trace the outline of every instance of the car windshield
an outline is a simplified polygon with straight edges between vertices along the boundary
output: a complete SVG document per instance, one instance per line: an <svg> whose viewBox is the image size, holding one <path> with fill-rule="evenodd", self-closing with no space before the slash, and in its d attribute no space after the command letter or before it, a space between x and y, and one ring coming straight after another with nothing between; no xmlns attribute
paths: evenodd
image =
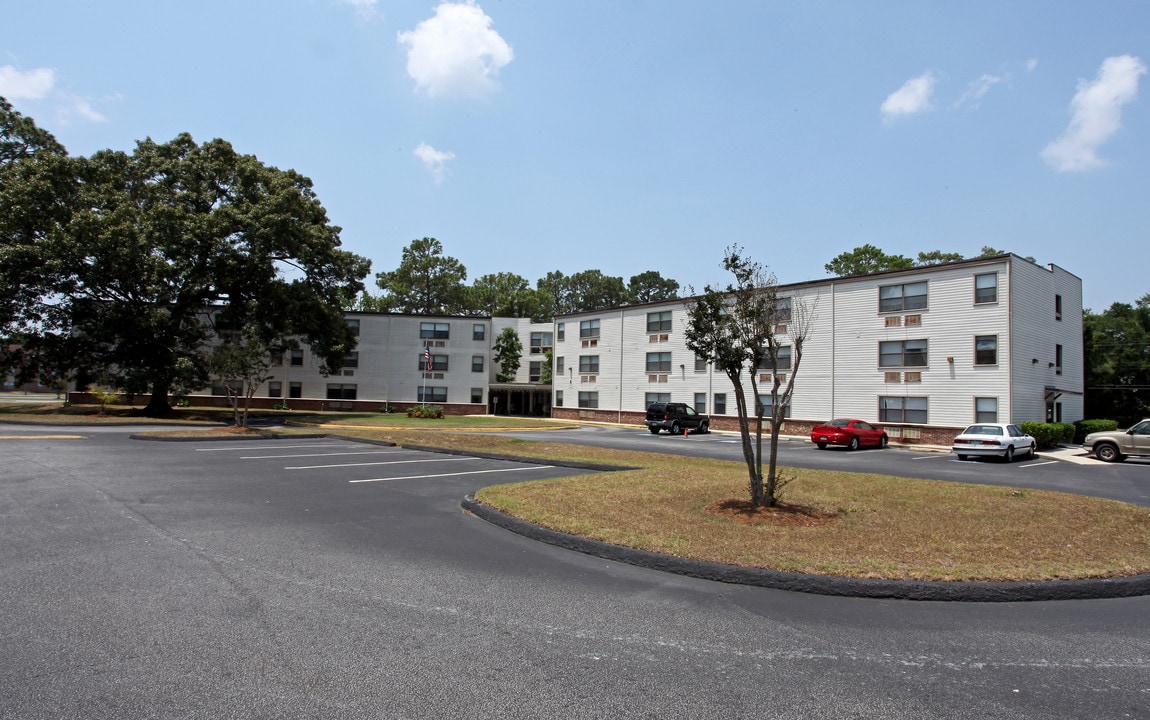
<svg viewBox="0 0 1150 720"><path fill-rule="evenodd" d="M1000 436L1004 434L1003 430L1001 427L990 425L975 425L967 428L963 434L976 435L995 435Z"/></svg>
<svg viewBox="0 0 1150 720"><path fill-rule="evenodd" d="M849 426L851 419L834 419L825 424L832 427L845 427Z"/></svg>

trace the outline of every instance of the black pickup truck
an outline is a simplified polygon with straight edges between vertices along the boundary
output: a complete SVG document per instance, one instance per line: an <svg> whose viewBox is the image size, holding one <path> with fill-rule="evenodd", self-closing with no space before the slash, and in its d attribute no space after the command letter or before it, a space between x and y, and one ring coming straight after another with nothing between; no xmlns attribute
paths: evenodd
<svg viewBox="0 0 1150 720"><path fill-rule="evenodd" d="M684 430L697 433L709 433L709 416L699 413L691 406L681 403L654 403L648 407L645 423L652 434L658 434L661 430L665 430L674 435L682 435Z"/></svg>

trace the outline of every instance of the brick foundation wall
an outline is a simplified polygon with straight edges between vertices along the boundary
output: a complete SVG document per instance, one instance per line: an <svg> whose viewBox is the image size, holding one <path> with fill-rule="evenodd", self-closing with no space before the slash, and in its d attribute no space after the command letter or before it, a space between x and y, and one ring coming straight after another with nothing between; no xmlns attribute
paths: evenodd
<svg viewBox="0 0 1150 720"><path fill-rule="evenodd" d="M271 410L277 405L287 404L288 408L293 411L319 412L328 411L357 412L379 412L385 403L378 400L331 400L306 398L292 399L259 397L252 398L249 406L250 410ZM441 403L430 403L442 407L445 415L482 415L488 412L485 404ZM187 398L191 406L226 408L231 407L227 397L210 395L194 395ZM92 393L80 392L69 392L67 397L69 402L75 405L100 405L99 401ZM113 405L145 406L151 398L149 394L131 396L131 402L126 402L123 395ZM405 413L408 408L421 404L416 402L390 402L397 413Z"/></svg>

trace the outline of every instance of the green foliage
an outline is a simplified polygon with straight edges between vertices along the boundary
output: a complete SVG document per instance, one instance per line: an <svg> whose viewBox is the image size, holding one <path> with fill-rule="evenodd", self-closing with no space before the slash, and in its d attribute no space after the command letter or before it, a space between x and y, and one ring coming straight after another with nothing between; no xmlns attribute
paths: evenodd
<svg viewBox="0 0 1150 720"><path fill-rule="evenodd" d="M938 250L925 252L919 252L917 258L917 265L922 266L928 266L948 263L961 261L965 258L959 253L945 253Z"/></svg>
<svg viewBox="0 0 1150 720"><path fill-rule="evenodd" d="M553 349L549 348L544 353L544 359L541 367L540 380L541 384L551 384L553 380L553 366L554 362L553 353Z"/></svg>
<svg viewBox="0 0 1150 720"><path fill-rule="evenodd" d="M443 416L443 410L442 406L425 404L410 406L406 412L408 418L441 419Z"/></svg>
<svg viewBox="0 0 1150 720"><path fill-rule="evenodd" d="M511 327L503 329L494 344L494 361L498 366L497 381L502 383L514 381L516 375L521 365L523 345L515 329Z"/></svg>
<svg viewBox="0 0 1150 720"><path fill-rule="evenodd" d="M678 297L680 286L677 280L669 278L664 278L658 271L650 270L631 277L627 286L628 302L632 304L638 304L671 300Z"/></svg>
<svg viewBox="0 0 1150 720"><path fill-rule="evenodd" d="M905 256L897 255L888 255L878 248L870 244L866 244L851 251L842 253L824 266L828 273L840 276L848 276L874 273L884 271L906 269L914 267L915 262Z"/></svg>
<svg viewBox="0 0 1150 720"><path fill-rule="evenodd" d="M1117 430L1119 426L1118 422L1114 420L1104 419L1083 419L1074 423L1076 429L1073 442L1082 443L1086 436L1095 432L1107 432Z"/></svg>
<svg viewBox="0 0 1150 720"><path fill-rule="evenodd" d="M478 314L491 317L528 318L537 316L540 308L538 294L530 285L526 278L510 272L483 275L475 280L471 287L467 289L467 305L469 310Z"/></svg>
<svg viewBox="0 0 1150 720"><path fill-rule="evenodd" d="M403 250L400 264L395 271L376 273L376 283L385 293L379 301L389 311L411 314L432 315L453 315L464 314L467 309L463 282L467 279L467 270L461 262L454 258L443 254L443 246L437 239L426 237L413 241Z"/></svg>
<svg viewBox="0 0 1150 720"><path fill-rule="evenodd" d="M385 404L380 407L377 412L384 414L393 414L397 412L397 408L394 406L389 404Z"/></svg>
<svg viewBox="0 0 1150 720"><path fill-rule="evenodd" d="M107 404L114 404L119 398L122 392L117 388L96 386L89 389L90 393L100 401L100 407L99 411L100 415L104 415Z"/></svg>
<svg viewBox="0 0 1150 720"><path fill-rule="evenodd" d="M1083 319L1085 368L1085 414L1089 417L1114 417L1121 427L1125 427L1150 414L1150 292L1131 305L1126 303L1115 303L1101 314L1085 311Z"/></svg>
<svg viewBox="0 0 1150 720"><path fill-rule="evenodd" d="M627 304L629 295L621 277L606 276L599 270L587 270L568 276L559 271L553 271L537 281L537 289L540 293L541 311L549 318L559 315L616 307ZM542 305L550 300L549 306Z"/></svg>
<svg viewBox="0 0 1150 720"><path fill-rule="evenodd" d="M74 372L83 378L117 367L117 381L130 393L152 392L146 414L159 415L169 412L169 390L203 380L210 329L203 321L211 308L226 307L235 322L254 327L261 341L294 334L304 340L328 368L338 367L357 339L342 321L342 312L362 289L370 261L339 248L338 228L331 226L308 178L263 164L219 139L198 145L186 133L165 144L142 140L131 154L106 150L87 158L66 158L48 148L4 164L0 181L0 335L15 338L60 378ZM28 131L6 105L0 108L0 147L22 147L11 130Z"/></svg>
<svg viewBox="0 0 1150 720"><path fill-rule="evenodd" d="M1038 446L1042 448L1050 448L1062 443L1072 443L1075 435L1075 425L1070 423L1052 423L1025 421L1018 424L1025 433L1034 437Z"/></svg>

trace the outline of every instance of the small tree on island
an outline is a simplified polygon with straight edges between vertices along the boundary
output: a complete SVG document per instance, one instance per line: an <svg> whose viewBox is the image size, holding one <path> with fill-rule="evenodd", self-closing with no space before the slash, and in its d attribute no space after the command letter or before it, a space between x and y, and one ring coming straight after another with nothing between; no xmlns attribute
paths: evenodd
<svg viewBox="0 0 1150 720"><path fill-rule="evenodd" d="M206 363L209 374L224 387L234 415L234 426L247 429L250 402L259 386L270 378L268 373L271 363L269 347L251 334L239 334L235 336L225 336L224 342L213 348L208 357Z"/></svg>
<svg viewBox="0 0 1150 720"><path fill-rule="evenodd" d="M685 333L687 347L698 356L710 359L731 381L734 390L743 454L748 470L751 504L756 507L774 507L778 502L777 446L779 434L789 406L805 343L810 333L810 315L806 307L792 299L788 318L786 305L779 302L776 279L761 264L746 258L741 247L731 246L724 251L723 268L734 275L735 281L720 290L706 285L703 294L687 301L688 322ZM763 420L766 410L759 388L758 368L772 368L770 420L771 424L768 472L764 483L762 443ZM778 367L784 339L791 339L791 367L785 381L774 369ZM751 422L744 382L744 372L748 377L754 404L754 438L751 433ZM785 336L780 329L786 324Z"/></svg>

